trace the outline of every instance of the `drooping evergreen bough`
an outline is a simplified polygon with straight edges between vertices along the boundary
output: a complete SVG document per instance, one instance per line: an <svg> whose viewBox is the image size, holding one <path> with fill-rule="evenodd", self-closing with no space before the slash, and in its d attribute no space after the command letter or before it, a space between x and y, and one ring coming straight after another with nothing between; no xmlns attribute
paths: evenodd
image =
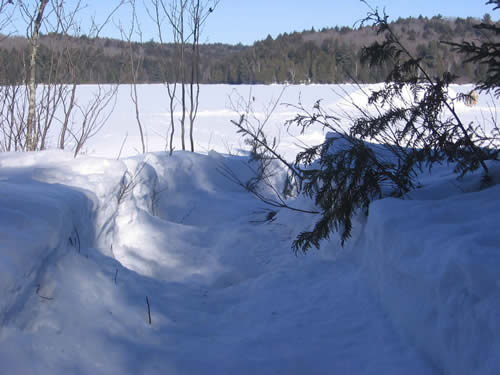
<svg viewBox="0 0 500 375"><path fill-rule="evenodd" d="M342 246L351 234L353 216L359 213L367 214L370 202L385 196L401 197L418 186L417 173L424 168L431 169L435 163L453 163L458 177L482 168L481 187L492 183L486 161L498 159L498 125L493 133L485 133L481 124L464 123L455 109L457 102L470 100L472 94L461 94L456 97L449 97L449 85L457 78L448 72L438 76L430 76L424 68L421 59L414 57L392 30L385 14L381 14L374 8L363 22L372 23L384 38L382 42L376 42L363 50L363 61L374 66L390 62L393 67L386 79L384 87L369 94L368 102L375 110L367 110L358 106L359 116L350 118L350 130L342 131L339 118L326 114L318 101L312 113L298 115L289 122L305 129L314 124L319 124L333 132L321 145L310 148L299 154L296 159L296 167L303 174L302 191L314 200L321 212L320 218L311 230L302 232L293 243L293 250L307 252L312 246L319 248L321 240L329 237L333 230L339 233ZM500 95L500 47L499 43L487 42L477 46L472 41L453 45L458 51L466 54L469 61L487 65L487 79L477 85L477 90L495 90L496 95ZM482 23L476 27L486 33L500 33L498 25ZM490 0L487 4L495 4L495 9L500 8L500 0Z"/></svg>

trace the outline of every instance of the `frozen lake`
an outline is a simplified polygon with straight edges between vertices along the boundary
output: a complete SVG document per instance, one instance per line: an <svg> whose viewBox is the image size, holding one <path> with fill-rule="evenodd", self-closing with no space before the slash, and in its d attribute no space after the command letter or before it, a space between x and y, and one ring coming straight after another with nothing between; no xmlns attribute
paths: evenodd
<svg viewBox="0 0 500 375"><path fill-rule="evenodd" d="M354 111L350 101L363 105L366 101L366 96L363 92L381 86L375 85L365 85L361 87L346 85L296 85L292 86L274 85L202 85L200 94L199 109L194 131L195 151L203 153L213 150L223 153L239 154L245 147L231 120L237 121L239 117L238 111L244 111L249 102L252 107L252 111L260 120L269 112L272 103L279 102L265 128L270 135L279 139L281 152L292 160L301 146L318 144L323 140L324 130L318 126L309 129L307 134L301 135L299 129L295 127L285 128L285 122L293 118L298 111L293 107L301 103L309 111L317 100L321 100L321 104L333 114L343 116ZM85 154L116 158L123 144L121 156L132 156L138 154L141 150L139 133L135 117L135 108L130 97L130 85L119 86L115 110L100 133L89 141L84 149ZM146 136L147 151L152 152L165 150L170 126L169 100L166 87L160 84L138 85L140 113ZM466 120L475 119L479 123L487 123L496 114L495 99L487 94L481 94L477 105L469 108L460 102L457 106L458 111ZM91 84L78 87L77 96L82 100L88 98L95 89ZM473 85L452 85L450 92L453 96L457 92L469 92ZM175 139L175 150L181 150L180 131L177 124ZM54 130L49 144L55 145L57 137L57 130ZM179 103L174 113L177 121L181 116ZM189 137L186 133L186 143L189 144Z"/></svg>
<svg viewBox="0 0 500 375"><path fill-rule="evenodd" d="M255 115L262 119L270 110L269 106L279 100L279 103L266 126L271 135L279 137L282 150L289 156L293 157L299 148L297 145L302 141L312 144L323 141L323 129L315 129L306 136L301 136L299 141L295 137L299 135L298 129L291 129L289 134L284 126L285 121L294 117L297 111L285 104L297 104L300 98L305 106L311 107L317 99L324 98L326 103L341 99L332 91L336 87L315 85L306 86L260 85L255 86L213 85L202 85L199 100L200 105L194 131L195 151L203 153L213 150L224 153L239 153L244 147L240 136L236 132L236 127L229 121L239 119L238 111L245 110L246 104L251 103ZM131 156L137 154L140 149L140 138L135 116L135 111L129 95L130 87L125 85L120 87L115 110L99 137L94 138L88 145L88 152L96 155L112 157L118 155L122 142L127 137L121 156ZM169 99L165 85L138 85L141 117L145 128L148 151L161 151L166 149L166 138L170 128ZM175 149L181 149L180 130L177 124L175 140ZM81 95L87 95L92 91L92 86L81 86ZM175 116L178 121L181 115L180 105L176 106ZM187 136L185 142L190 142Z"/></svg>

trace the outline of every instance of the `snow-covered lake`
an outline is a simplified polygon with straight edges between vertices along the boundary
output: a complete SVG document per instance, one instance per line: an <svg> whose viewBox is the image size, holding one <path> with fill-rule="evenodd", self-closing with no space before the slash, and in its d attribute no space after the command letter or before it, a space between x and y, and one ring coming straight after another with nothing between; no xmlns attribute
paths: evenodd
<svg viewBox="0 0 500 375"><path fill-rule="evenodd" d="M292 86L286 87L282 85L235 86L229 85L201 85L200 104L194 129L195 148L197 152L204 153L213 150L224 153L239 154L245 147L230 120L239 121L239 111L245 110L247 104L251 104L253 112L261 120L270 110L269 106L279 100L278 105L266 127L267 131L274 136L278 136L283 150L290 158L299 149L298 142L295 138L299 133L298 129L293 129L289 135L284 126L286 120L293 118L297 111L285 104L297 104L300 95L305 105L309 106L322 97L334 97L331 86ZM86 153L100 156L115 157L119 154L123 143L122 156L133 156L141 151L140 137L135 116L135 108L130 98L130 86L124 85L119 88L116 107L107 124L98 135L86 145ZM140 116L144 126L148 151L165 151L170 129L170 120L169 99L165 85L138 85ZM176 124L176 134L174 140L175 150L181 150L180 130L178 123L181 115L179 102L174 112ZM312 142L321 142L323 135L321 129L314 129L305 137L300 138ZM90 97L95 88L91 86L80 86L77 94L83 99ZM186 141L189 145L189 138L186 132ZM186 130L190 126L186 120Z"/></svg>
<svg viewBox="0 0 500 375"><path fill-rule="evenodd" d="M293 118L299 111L293 107L301 103L305 109L310 110L316 101L321 100L321 105L333 114L342 116L346 113L357 113L349 102L366 103L368 93L378 85L364 85L360 87L353 85L340 85L201 85L198 116L194 128L195 151L203 153L213 150L222 153L239 154L246 147L231 120L238 121L240 113L246 109L247 104L251 105L252 112L260 121L270 112L272 104L278 102L265 128L271 137L277 137L280 143L280 150L288 159L293 159L298 151L305 145L320 144L325 137L322 127L311 127L306 134L300 135L300 129L294 126L285 127L285 122ZM84 149L87 154L116 158L121 152L121 156L136 156L141 150L140 136L135 116L135 108L130 97L130 86L122 85L119 89L115 109L102 131L90 140ZM148 151L165 151L170 127L169 101L166 86L159 85L138 85L140 116L144 127ZM500 101L487 94L481 94L479 102L475 107L468 107L462 104L458 105L459 113L467 119L475 119L482 123L491 116L490 108L500 108ZM178 122L180 115L180 104L176 103L175 118L177 125L174 143L176 151L181 149L180 132ZM95 89L92 85L78 87L78 95L84 102ZM470 85L451 85L451 94L454 95L458 92L468 92L474 88ZM56 143L58 133L56 129L52 133L52 144ZM189 144L188 135L185 141Z"/></svg>

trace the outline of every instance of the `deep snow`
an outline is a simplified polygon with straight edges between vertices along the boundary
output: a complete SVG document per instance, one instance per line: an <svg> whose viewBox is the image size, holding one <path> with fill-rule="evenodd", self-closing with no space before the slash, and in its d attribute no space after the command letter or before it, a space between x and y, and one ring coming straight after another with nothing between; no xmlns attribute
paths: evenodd
<svg viewBox="0 0 500 375"><path fill-rule="evenodd" d="M497 374L500 369L500 304L499 185L480 191L478 174L457 181L448 165L421 176L422 187L403 200L385 199L372 203L369 217L356 217L353 237L342 250L335 235L319 250L295 257L289 247L296 234L314 222L313 216L281 210L272 224L260 223L266 214L266 206L229 181L219 172L222 166L232 168L243 180L251 175L244 156L227 156L213 151L203 155L177 151L173 156L160 152L114 160L114 147L107 147L108 158L84 156L73 159L71 154L58 151L0 154L0 361L2 374L457 374ZM500 167L490 164L496 181L500 180ZM148 324L146 297L150 301L152 324ZM321 87L323 95L333 88ZM232 134L225 140L237 142ZM306 98L313 101L313 89ZM119 125L113 121L110 133Z"/></svg>
<svg viewBox="0 0 500 375"><path fill-rule="evenodd" d="M2 322L0 359L4 373L96 373L111 374L164 373L175 374L284 373L340 373L377 374L392 371L419 374L432 372L427 364L399 337L363 282L359 268L347 260L326 259L322 253L312 253L306 257L294 257L289 246L296 229L290 219L270 225L250 223L261 216L262 204L217 173L220 163L242 170L242 158L225 159L214 152L207 156L186 153L145 155L146 165L140 169L139 182L118 207L116 200L121 171L136 169L139 160L113 161L91 158L70 159L70 155L60 152L2 155L2 207L0 217L10 224L2 227L2 248L3 265L8 270L2 280ZM151 210L152 181L156 181L160 197L153 216ZM152 326L147 323L146 295L152 306ZM99 230L107 225L111 229L99 238ZM102 217L101 207L110 217ZM59 177L64 184L54 183Z"/></svg>

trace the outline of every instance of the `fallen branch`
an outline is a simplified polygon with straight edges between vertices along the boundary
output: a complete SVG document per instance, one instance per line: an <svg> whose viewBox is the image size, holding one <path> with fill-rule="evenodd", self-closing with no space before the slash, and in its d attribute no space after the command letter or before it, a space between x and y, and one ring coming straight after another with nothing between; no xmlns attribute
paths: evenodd
<svg viewBox="0 0 500 375"><path fill-rule="evenodd" d="M152 324L151 315L150 305L148 297L146 295L146 300L148 312L149 323L150 325Z"/></svg>
<svg viewBox="0 0 500 375"><path fill-rule="evenodd" d="M36 292L37 296L45 300L54 300L54 298L53 297L49 297L41 295L39 293L41 286L39 283L37 286Z"/></svg>

